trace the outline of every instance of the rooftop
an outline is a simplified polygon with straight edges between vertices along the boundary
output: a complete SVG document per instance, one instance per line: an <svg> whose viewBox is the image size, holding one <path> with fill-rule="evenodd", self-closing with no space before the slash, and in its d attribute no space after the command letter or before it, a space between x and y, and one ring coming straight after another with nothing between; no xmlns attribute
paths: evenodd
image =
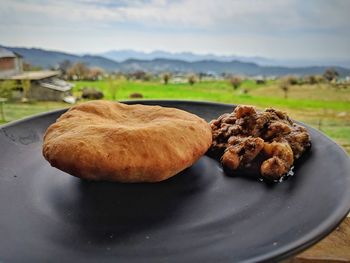
<svg viewBox="0 0 350 263"><path fill-rule="evenodd" d="M63 92L71 90L74 85L67 82L63 80L61 80L57 78L49 78L51 79L39 81L40 85L43 87L48 88L54 90L61 91Z"/></svg>
<svg viewBox="0 0 350 263"><path fill-rule="evenodd" d="M17 80L21 80L25 79L32 80L39 80L55 76L59 75L61 73L58 71L52 71L46 70L44 71L29 71L18 74L8 77L8 79Z"/></svg>
<svg viewBox="0 0 350 263"><path fill-rule="evenodd" d="M2 47L0 47L0 58L15 57L18 55L16 53L11 51L11 50L6 49Z"/></svg>

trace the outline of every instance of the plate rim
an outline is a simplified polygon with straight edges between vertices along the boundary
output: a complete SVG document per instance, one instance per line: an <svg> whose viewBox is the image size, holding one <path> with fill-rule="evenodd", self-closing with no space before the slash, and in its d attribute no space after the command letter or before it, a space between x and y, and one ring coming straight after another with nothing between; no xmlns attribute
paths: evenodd
<svg viewBox="0 0 350 263"><path fill-rule="evenodd" d="M267 262L283 260L299 253L305 250L318 242L334 231L339 224L346 218L350 211L350 171L349 169L345 176L348 177L349 187L345 192L346 197L329 218L324 221L311 232L299 239L282 247L253 258L247 262ZM188 103L200 105L217 106L234 107L240 104L234 104L200 100L165 99L141 99L136 100L128 100L114 101L116 102L138 104L142 104L143 102L156 103L162 103L170 102L175 104L178 103ZM7 128L42 117L57 113L64 112L74 105L66 107L44 112L25 117L11 122L0 125L0 131ZM340 153L346 157L348 156L347 152L332 139L322 132L302 122L296 121L308 129L321 135L327 139L331 144L337 148ZM347 163L350 169L350 161Z"/></svg>

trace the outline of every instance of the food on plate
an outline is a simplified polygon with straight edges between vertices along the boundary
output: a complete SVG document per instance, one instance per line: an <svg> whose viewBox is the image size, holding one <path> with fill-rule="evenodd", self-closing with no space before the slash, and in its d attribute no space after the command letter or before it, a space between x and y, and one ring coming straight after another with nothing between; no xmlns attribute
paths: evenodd
<svg viewBox="0 0 350 263"><path fill-rule="evenodd" d="M211 128L207 122L198 116L182 110L157 106L131 105L106 101L92 101L72 107L58 118L56 122L49 127L44 135L43 154L47 161L54 167L78 177L90 180L101 180L121 182L156 182L164 180L176 174L190 166L202 156L210 147L212 140Z"/></svg>
<svg viewBox="0 0 350 263"><path fill-rule="evenodd" d="M308 131L303 127L293 122L284 112L270 108L263 111L259 111L253 106L241 105L236 107L232 113L225 113L218 118L210 122L213 139L212 145L207 154L221 159L222 164L229 174L244 173L259 173L264 177L273 180L278 180L289 172L294 163L305 151L311 147L311 140Z"/></svg>

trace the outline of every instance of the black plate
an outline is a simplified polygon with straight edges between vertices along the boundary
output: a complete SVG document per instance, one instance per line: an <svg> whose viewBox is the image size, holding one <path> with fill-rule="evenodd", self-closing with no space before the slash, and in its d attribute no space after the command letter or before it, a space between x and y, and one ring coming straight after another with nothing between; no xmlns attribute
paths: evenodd
<svg viewBox="0 0 350 263"><path fill-rule="evenodd" d="M313 142L312 149L299 164L293 177L282 183L270 184L242 177L232 178L224 175L220 166L216 161L205 156L190 168L169 180L155 184L137 184L95 183L83 181L51 167L41 155L42 137L45 130L65 110L59 110L2 126L0 130L0 145L1 149L0 164L0 261L5 262L200 262L223 262L280 260L304 249L322 238L334 228L347 213L350 207L350 164L348 155L332 141L314 129L309 128ZM180 101L134 101L128 102L176 107L195 113L209 120L223 113L232 111L232 106L212 103Z"/></svg>

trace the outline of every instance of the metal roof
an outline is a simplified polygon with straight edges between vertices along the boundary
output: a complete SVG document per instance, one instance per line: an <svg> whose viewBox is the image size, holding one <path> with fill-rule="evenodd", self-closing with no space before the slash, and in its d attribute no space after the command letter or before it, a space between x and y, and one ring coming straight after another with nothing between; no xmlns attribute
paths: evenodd
<svg viewBox="0 0 350 263"><path fill-rule="evenodd" d="M40 86L54 90L61 91L63 92L68 91L72 89L73 85L63 80L58 79L54 78L51 78L53 79L39 81L40 85Z"/></svg>
<svg viewBox="0 0 350 263"><path fill-rule="evenodd" d="M0 58L12 57L16 57L16 54L13 52L9 50L2 47L0 47Z"/></svg>

